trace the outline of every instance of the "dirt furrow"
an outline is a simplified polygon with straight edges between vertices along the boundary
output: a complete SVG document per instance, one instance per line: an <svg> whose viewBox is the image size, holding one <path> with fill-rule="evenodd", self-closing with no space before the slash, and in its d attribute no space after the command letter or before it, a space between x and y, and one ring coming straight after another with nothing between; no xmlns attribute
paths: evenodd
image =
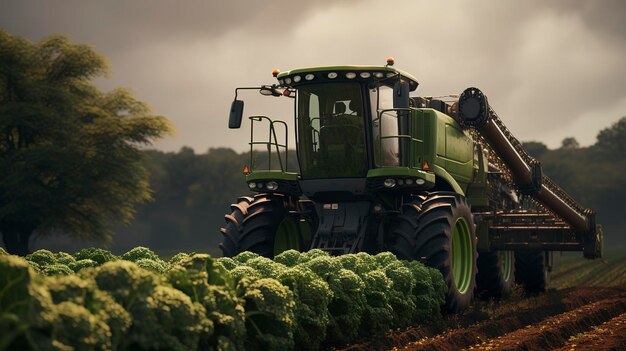
<svg viewBox="0 0 626 351"><path fill-rule="evenodd" d="M626 302L626 286L607 288L597 288L583 287L558 291L553 291L535 298L527 298L515 301L505 300L495 304L494 306L484 303L474 310L460 316L450 316L435 325L422 326L402 331L391 332L384 337L348 347L347 350L355 351L359 350L378 350L395 348L410 350L427 350L462 349L525 327L532 324L539 323L545 319L580 307L599 300L623 298Z"/></svg>
<svg viewBox="0 0 626 351"><path fill-rule="evenodd" d="M586 333L573 336L560 348L556 351L584 350L607 351L621 351L626 350L626 312L600 325L594 327Z"/></svg>
<svg viewBox="0 0 626 351"><path fill-rule="evenodd" d="M585 332L595 325L600 324L616 316L626 312L626 298L610 299L595 302L556 316L551 317L540 323L526 328L520 329L497 338L486 340L479 344L472 345L471 350L492 350L505 351L524 350L528 351L539 350L550 350L563 346L570 336Z"/></svg>

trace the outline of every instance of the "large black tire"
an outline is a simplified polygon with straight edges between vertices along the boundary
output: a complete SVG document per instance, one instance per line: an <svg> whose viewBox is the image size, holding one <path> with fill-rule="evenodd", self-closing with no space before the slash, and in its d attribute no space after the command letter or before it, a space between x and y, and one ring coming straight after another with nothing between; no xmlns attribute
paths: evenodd
<svg viewBox="0 0 626 351"><path fill-rule="evenodd" d="M478 271L476 279L478 295L483 299L499 299L507 296L511 293L515 276L515 254L511 251L497 251L480 253L477 263Z"/></svg>
<svg viewBox="0 0 626 351"><path fill-rule="evenodd" d="M477 258L475 228L471 211L464 196L451 192L434 192L414 197L414 200L404 205L390 237L389 248L400 259L421 261L428 266L438 269L442 274L448 288L446 299L446 310L455 313L468 307L474 295ZM466 241L468 254L462 262L466 262L463 271L462 289L458 289L453 272L453 248L452 244L453 232L458 223L465 223L469 234Z"/></svg>
<svg viewBox="0 0 626 351"><path fill-rule="evenodd" d="M515 278L516 282L522 285L526 293L532 294L544 292L549 284L549 277L548 273L549 269L545 251L520 251L515 253Z"/></svg>
<svg viewBox="0 0 626 351"><path fill-rule="evenodd" d="M269 258L273 258L275 254L275 240L278 229L287 220L295 221L295 225L289 234L294 236L298 243L296 250L302 246L297 218L290 215L290 198L280 194L257 194L254 198L246 197L239 198L238 203L231 205L232 213L225 215L226 226L220 229L224 237L223 242L219 245L224 257L231 257L245 251L250 251Z"/></svg>

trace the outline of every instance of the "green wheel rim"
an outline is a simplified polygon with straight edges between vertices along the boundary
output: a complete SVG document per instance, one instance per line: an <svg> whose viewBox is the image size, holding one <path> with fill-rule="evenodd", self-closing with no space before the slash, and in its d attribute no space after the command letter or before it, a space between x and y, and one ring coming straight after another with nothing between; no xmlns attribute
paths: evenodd
<svg viewBox="0 0 626 351"><path fill-rule="evenodd" d="M454 284L460 294L465 294L469 289L471 281L473 269L473 251L471 233L468 223L463 216L457 219L453 230L451 243L452 249L452 272Z"/></svg>
<svg viewBox="0 0 626 351"><path fill-rule="evenodd" d="M498 251L498 258L500 262L500 267L502 275L504 281L508 282L511 278L512 274L513 258L513 251Z"/></svg>
<svg viewBox="0 0 626 351"><path fill-rule="evenodd" d="M278 226L277 229L274 241L274 255L276 255L287 250L292 249L300 251L300 241L298 227L298 222L294 219L290 217L285 217Z"/></svg>

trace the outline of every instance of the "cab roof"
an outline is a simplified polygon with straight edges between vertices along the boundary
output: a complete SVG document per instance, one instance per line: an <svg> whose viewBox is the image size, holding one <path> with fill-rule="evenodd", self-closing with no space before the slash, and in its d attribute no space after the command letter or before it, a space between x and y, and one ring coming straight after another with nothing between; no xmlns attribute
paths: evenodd
<svg viewBox="0 0 626 351"><path fill-rule="evenodd" d="M381 80L390 78L399 75L409 83L410 90L414 91L419 84L415 77L405 72L388 65L386 66L373 66L352 65L348 66L323 66L299 68L279 73L277 77L281 86L297 86L303 84L336 81L348 81Z"/></svg>

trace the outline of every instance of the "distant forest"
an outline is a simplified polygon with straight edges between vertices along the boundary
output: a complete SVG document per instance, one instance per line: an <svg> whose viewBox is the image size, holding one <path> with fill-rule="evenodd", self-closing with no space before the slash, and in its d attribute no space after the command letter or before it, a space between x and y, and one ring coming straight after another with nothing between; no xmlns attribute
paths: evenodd
<svg viewBox="0 0 626 351"><path fill-rule="evenodd" d="M237 153L231 149L216 148L202 154L197 154L190 148L185 147L177 152L145 151L145 162L150 174L154 200L137 208L137 216L130 226L116 229L115 242L111 248L114 252L122 252L139 245L147 246L162 252L175 251L207 251L213 254L219 254L217 247L222 238L219 229L224 223L224 214L230 212L229 205L239 197L250 193L245 184L242 168L250 162L250 153ZM537 142L524 142L527 151L542 162L544 173L553 179L583 205L596 210L598 223L603 224L607 250L626 247L626 201L626 117L610 127L600 132L596 143L588 147L580 147L574 138L566 138L559 149L548 149L544 144ZM69 250L91 245L96 243L79 243L64 237L40 238L35 244L35 248L44 247ZM295 152L291 152L291 166L295 169Z"/></svg>

